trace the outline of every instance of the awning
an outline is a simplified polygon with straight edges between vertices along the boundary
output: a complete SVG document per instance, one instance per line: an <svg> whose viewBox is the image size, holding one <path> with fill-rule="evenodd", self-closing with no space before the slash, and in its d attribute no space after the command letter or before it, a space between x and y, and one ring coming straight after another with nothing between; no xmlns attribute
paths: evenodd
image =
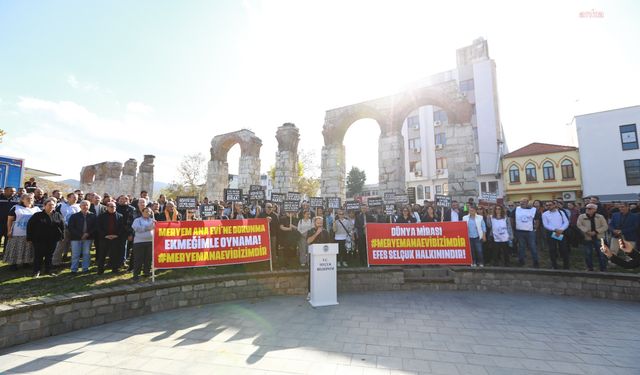
<svg viewBox="0 0 640 375"><path fill-rule="evenodd" d="M44 171L32 168L26 167L24 168L25 172L25 177L55 177L60 176L62 175L58 174L51 172Z"/></svg>
<svg viewBox="0 0 640 375"><path fill-rule="evenodd" d="M634 193L628 193L626 194L616 194L602 195L598 195L599 199L601 203L609 203L618 201L621 202L636 202L640 200L640 194Z"/></svg>

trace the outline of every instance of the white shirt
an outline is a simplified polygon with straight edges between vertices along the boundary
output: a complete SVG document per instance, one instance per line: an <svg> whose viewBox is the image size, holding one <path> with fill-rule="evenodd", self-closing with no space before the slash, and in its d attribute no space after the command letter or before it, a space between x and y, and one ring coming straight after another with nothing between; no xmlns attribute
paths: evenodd
<svg viewBox="0 0 640 375"><path fill-rule="evenodd" d="M550 209L542 214L542 219L544 227L549 231L562 230L566 230L569 225L569 221L562 212L557 209L552 211Z"/></svg>
<svg viewBox="0 0 640 375"><path fill-rule="evenodd" d="M60 212L64 218L65 224L68 224L68 220L70 216L78 212L80 212L80 207L78 203L71 205L70 206L67 202L61 204L60 208Z"/></svg>
<svg viewBox="0 0 640 375"><path fill-rule="evenodd" d="M460 221L458 212L451 210L451 221L454 222Z"/></svg>
<svg viewBox="0 0 640 375"><path fill-rule="evenodd" d="M516 230L533 231L534 220L536 213L536 208L532 207L533 208L526 208L517 207L515 213L516 226Z"/></svg>
<svg viewBox="0 0 640 375"><path fill-rule="evenodd" d="M505 218L498 219L494 217L491 217L492 231L493 237L495 242L509 242L509 234L507 226L507 219Z"/></svg>
<svg viewBox="0 0 640 375"><path fill-rule="evenodd" d="M28 222L31 217L36 213L42 210L38 207L28 208L19 204L12 207L15 213L15 220L13 224L12 232L12 236L17 237L22 236L26 236L26 231Z"/></svg>

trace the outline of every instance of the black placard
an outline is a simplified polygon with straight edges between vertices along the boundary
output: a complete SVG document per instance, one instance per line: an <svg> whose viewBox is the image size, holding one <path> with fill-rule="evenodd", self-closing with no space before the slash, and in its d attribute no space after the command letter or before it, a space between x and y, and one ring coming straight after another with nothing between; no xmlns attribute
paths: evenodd
<svg viewBox="0 0 640 375"><path fill-rule="evenodd" d="M271 201L274 203L281 203L285 201L287 195L284 193L271 193Z"/></svg>
<svg viewBox="0 0 640 375"><path fill-rule="evenodd" d="M394 204L396 201L396 194L392 192L386 192L385 194L384 192L383 198L384 202L388 204Z"/></svg>
<svg viewBox="0 0 640 375"><path fill-rule="evenodd" d="M200 213L201 217L206 218L214 217L217 209L215 204L204 204L199 206L199 210L200 208Z"/></svg>
<svg viewBox="0 0 640 375"><path fill-rule="evenodd" d="M265 199L265 191L263 190L254 190L249 192L249 199L250 201L263 200Z"/></svg>
<svg viewBox="0 0 640 375"><path fill-rule="evenodd" d="M409 196L406 194L398 194L394 197L396 198L396 203L405 205L410 203Z"/></svg>
<svg viewBox="0 0 640 375"><path fill-rule="evenodd" d="M393 215L395 212L395 205L393 204L385 204L385 214L388 215Z"/></svg>
<svg viewBox="0 0 640 375"><path fill-rule="evenodd" d="M286 200L294 201L298 201L298 203L301 199L301 193L297 192L289 192L288 191Z"/></svg>
<svg viewBox="0 0 640 375"><path fill-rule="evenodd" d="M414 187L408 187L407 190L407 194L409 198L409 203L411 204L415 204L416 202L416 188Z"/></svg>
<svg viewBox="0 0 640 375"><path fill-rule="evenodd" d="M451 207L451 197L444 195L435 195L436 206L438 207L449 208Z"/></svg>
<svg viewBox="0 0 640 375"><path fill-rule="evenodd" d="M261 185L250 185L250 192L255 191L265 190L263 189L265 188Z"/></svg>
<svg viewBox="0 0 640 375"><path fill-rule="evenodd" d="M324 199L321 197L310 197L309 200L309 204L311 208L323 208L324 206Z"/></svg>
<svg viewBox="0 0 640 375"><path fill-rule="evenodd" d="M283 209L285 213L297 213L299 209L299 201L293 200L285 200L283 203Z"/></svg>
<svg viewBox="0 0 640 375"><path fill-rule="evenodd" d="M339 197L327 197L326 199L328 208L337 209L341 208L341 198Z"/></svg>
<svg viewBox="0 0 640 375"><path fill-rule="evenodd" d="M242 189L233 189L227 188L229 189L224 189L224 193L225 201L228 202L232 202L241 201L243 200Z"/></svg>
<svg viewBox="0 0 640 375"><path fill-rule="evenodd" d="M177 209L182 210L189 210L196 209L197 207L197 198L194 196L181 196L176 198L176 205Z"/></svg>
<svg viewBox="0 0 640 375"><path fill-rule="evenodd" d="M370 197L367 199L367 203L368 207L379 207L383 206L383 199L379 197Z"/></svg>
<svg viewBox="0 0 640 375"><path fill-rule="evenodd" d="M345 209L348 210L360 210L360 203L356 201L348 201L346 202L345 203Z"/></svg>

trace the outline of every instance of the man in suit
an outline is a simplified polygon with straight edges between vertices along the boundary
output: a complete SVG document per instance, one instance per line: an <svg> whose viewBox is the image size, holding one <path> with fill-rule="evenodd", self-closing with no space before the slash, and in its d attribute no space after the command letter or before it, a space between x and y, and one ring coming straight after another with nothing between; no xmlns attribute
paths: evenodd
<svg viewBox="0 0 640 375"><path fill-rule="evenodd" d="M368 206L364 205L361 205L361 212L357 215L355 219L355 223L357 247L360 261L361 265L367 266L367 251L366 244L367 246L366 235L366 223L375 223L376 221L375 217L369 212Z"/></svg>
<svg viewBox="0 0 640 375"><path fill-rule="evenodd" d="M109 266L114 273L118 273L123 262L124 248L124 244L128 233L125 224L125 217L116 211L116 202L110 201L106 203L107 212L97 217L98 227L98 239L100 243L99 249L97 249L97 257L98 274L104 274L105 259L108 254L109 257Z"/></svg>
<svg viewBox="0 0 640 375"><path fill-rule="evenodd" d="M444 217L443 221L448 222L452 222L461 221L464 215L462 211L459 209L459 205L458 201L454 200L451 203L451 207L450 209L445 211Z"/></svg>

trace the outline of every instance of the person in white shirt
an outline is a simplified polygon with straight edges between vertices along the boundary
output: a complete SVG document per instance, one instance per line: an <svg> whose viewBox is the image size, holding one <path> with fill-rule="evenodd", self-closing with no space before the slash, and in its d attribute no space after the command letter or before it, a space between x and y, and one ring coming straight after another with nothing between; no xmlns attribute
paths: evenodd
<svg viewBox="0 0 640 375"><path fill-rule="evenodd" d="M546 211L542 214L542 220L544 227L549 233L548 241L550 258L553 269L557 269L557 257L559 252L563 262L563 269L569 269L569 251L566 239L563 232L569 227L569 219L562 209L559 209L556 201L550 201L545 204Z"/></svg>
<svg viewBox="0 0 640 375"><path fill-rule="evenodd" d="M352 237L353 225L351 221L345 217L344 210L338 209L337 213L337 217L333 223L333 231L335 235L334 239L338 242L339 248L339 253L338 266L346 267L348 264L346 260L347 258L347 241L350 249L352 245Z"/></svg>
<svg viewBox="0 0 640 375"><path fill-rule="evenodd" d="M523 198L520 202L520 206L515 209L513 213L514 217L516 233L515 233L518 243L518 258L520 267L526 265L526 252L525 245L528 247L531 253L533 261L533 268L539 268L539 259L535 239L537 226L540 224L536 222L536 208L527 206L529 202L527 198Z"/></svg>
<svg viewBox="0 0 640 375"><path fill-rule="evenodd" d="M52 265L57 266L61 265L63 261L67 259L71 247L70 234L67 227L70 216L81 211L78 202L78 195L74 193L69 193L67 196L67 202L63 202L55 209L60 212L64 220L65 227L63 239L59 241L52 256Z"/></svg>
<svg viewBox="0 0 640 375"><path fill-rule="evenodd" d="M305 209L301 214L301 217L298 221L297 229L299 233L298 240L298 254L300 266L302 267L306 266L308 254L308 245L306 239L306 235L309 230L313 228L313 221L309 209Z"/></svg>

